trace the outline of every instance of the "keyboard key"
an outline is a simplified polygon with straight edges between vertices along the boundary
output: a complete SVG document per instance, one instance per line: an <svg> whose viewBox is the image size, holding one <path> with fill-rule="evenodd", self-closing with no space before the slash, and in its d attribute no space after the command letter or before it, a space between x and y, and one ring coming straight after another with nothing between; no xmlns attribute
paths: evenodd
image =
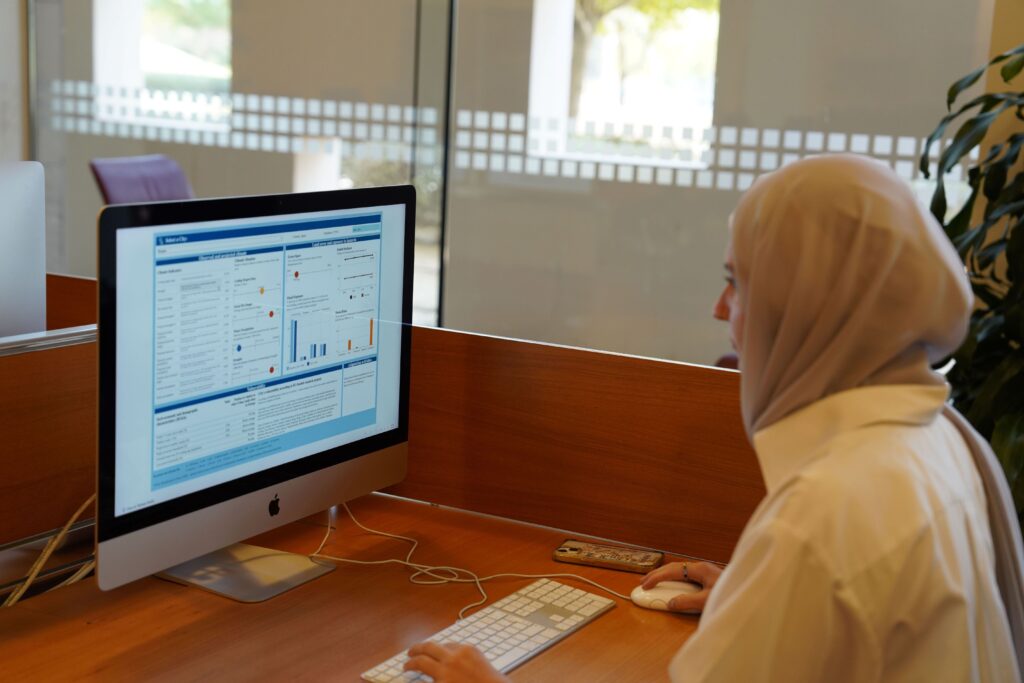
<svg viewBox="0 0 1024 683"><path fill-rule="evenodd" d="M519 648L514 648L492 662L493 666L500 671L522 657L529 653L525 649Z"/></svg>
<svg viewBox="0 0 1024 683"><path fill-rule="evenodd" d="M613 605L613 600L543 578L429 637L436 642L462 642L478 646L490 662L503 673L541 651L544 647L584 626ZM430 677L416 672L403 672L402 667L408 658L405 650L364 673L361 678L372 683L413 682L433 683ZM545 625L554 623L558 628L549 628Z"/></svg>

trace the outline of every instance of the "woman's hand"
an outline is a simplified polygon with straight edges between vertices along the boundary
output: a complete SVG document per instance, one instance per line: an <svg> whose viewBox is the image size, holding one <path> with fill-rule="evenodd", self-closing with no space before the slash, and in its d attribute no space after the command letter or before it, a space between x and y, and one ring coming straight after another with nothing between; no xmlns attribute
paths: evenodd
<svg viewBox="0 0 1024 683"><path fill-rule="evenodd" d="M668 602L668 610L675 612L699 612L703 610L712 589L723 571L722 567L706 562L674 562L662 566L648 573L643 579L641 585L645 589L651 589L657 584L664 581L689 581L702 585L702 590L696 593L679 595Z"/></svg>
<svg viewBox="0 0 1024 683"><path fill-rule="evenodd" d="M509 679L502 675L489 664L482 652L473 646L453 643L441 644L429 641L412 646L408 651L409 659L404 666L405 670L419 671L432 677L435 683L508 683Z"/></svg>

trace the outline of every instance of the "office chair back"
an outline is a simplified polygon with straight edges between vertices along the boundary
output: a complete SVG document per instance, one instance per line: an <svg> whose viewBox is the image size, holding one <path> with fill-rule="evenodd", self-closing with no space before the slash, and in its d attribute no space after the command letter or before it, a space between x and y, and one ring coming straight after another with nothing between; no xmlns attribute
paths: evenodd
<svg viewBox="0 0 1024 683"><path fill-rule="evenodd" d="M116 204L187 199L195 198L192 187L180 166L173 159L160 154L142 156L92 159L90 166L106 205Z"/></svg>

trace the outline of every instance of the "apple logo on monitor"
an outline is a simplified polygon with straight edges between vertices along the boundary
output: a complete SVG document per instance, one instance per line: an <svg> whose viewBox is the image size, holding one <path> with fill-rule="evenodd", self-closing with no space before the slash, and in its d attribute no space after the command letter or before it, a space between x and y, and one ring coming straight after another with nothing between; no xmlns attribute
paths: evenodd
<svg viewBox="0 0 1024 683"><path fill-rule="evenodd" d="M280 511L279 499L277 493L274 497L270 502L268 508L270 516L276 516Z"/></svg>

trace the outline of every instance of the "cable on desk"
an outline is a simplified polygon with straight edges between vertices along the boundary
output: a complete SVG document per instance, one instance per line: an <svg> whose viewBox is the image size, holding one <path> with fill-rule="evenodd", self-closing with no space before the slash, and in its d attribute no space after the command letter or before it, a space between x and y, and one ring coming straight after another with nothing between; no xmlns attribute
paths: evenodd
<svg viewBox="0 0 1024 683"><path fill-rule="evenodd" d="M482 585L483 582L499 578L568 578L584 582L618 598L629 601L629 597L613 590L585 577L569 573L539 574L500 573L482 577L467 569L447 566L433 566L414 563L411 559L419 542L412 538L370 529L357 520L346 503L341 503L351 520L360 528L371 534L408 542L412 545L404 560L400 559L390 559L370 561L336 557L321 553L334 528L334 508L330 508L327 530L319 546L309 557L314 558L323 558L331 561L362 565L373 565L396 564L407 566L416 570L409 578L411 583L423 585L434 585L452 583L473 583L482 597L478 600L465 606L459 611L458 619L464 619L467 611L487 603L488 596Z"/></svg>
<svg viewBox="0 0 1024 683"><path fill-rule="evenodd" d="M86 509L96 498L95 492L85 501L65 524L58 534L49 540L38 558L31 568L24 581L8 595L2 606L10 607L17 603L35 580L47 561L55 550L59 547L67 535L71 527ZM82 570L76 571L77 576Z"/></svg>
<svg viewBox="0 0 1024 683"><path fill-rule="evenodd" d="M71 585L86 577L96 566L96 559L92 559L86 562L71 575L55 586L51 588L47 592Z"/></svg>

